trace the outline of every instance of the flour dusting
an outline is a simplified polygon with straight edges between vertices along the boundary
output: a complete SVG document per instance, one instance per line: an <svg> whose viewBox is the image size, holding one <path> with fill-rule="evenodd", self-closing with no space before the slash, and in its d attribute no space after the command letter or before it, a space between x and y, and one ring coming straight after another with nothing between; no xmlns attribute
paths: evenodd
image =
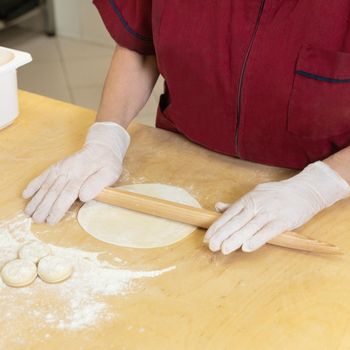
<svg viewBox="0 0 350 350"><path fill-rule="evenodd" d="M111 308L105 299L112 296L122 296L133 292L138 286L135 281L144 278L150 278L159 276L176 268L172 266L161 270L149 271L135 271L120 269L104 261L99 261L98 256L103 253L88 252L74 248L66 248L49 245L53 255L59 256L68 260L74 266L74 272L71 278L61 284L48 284L38 279L29 287L19 289L7 287L0 278L0 348L12 337L17 337L17 344L25 341L19 335L19 324L34 325L35 329L30 331L31 333L50 328L73 331L95 326L100 322L106 322L118 316ZM14 254L25 244L30 241L38 240L31 231L31 219L26 217L23 213L19 213L12 220L0 222L0 263L13 259ZM113 261L122 261L118 257ZM24 322L18 323L19 318Z"/></svg>

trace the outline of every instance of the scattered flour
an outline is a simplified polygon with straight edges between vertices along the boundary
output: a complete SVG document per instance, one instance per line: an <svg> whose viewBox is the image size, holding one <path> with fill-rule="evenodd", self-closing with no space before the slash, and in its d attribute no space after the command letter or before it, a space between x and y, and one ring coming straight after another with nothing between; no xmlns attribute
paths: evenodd
<svg viewBox="0 0 350 350"><path fill-rule="evenodd" d="M18 336L20 324L27 325L35 325L35 329L31 329L29 333L38 332L44 329L50 328L73 331L95 326L100 322L110 320L117 316L105 299L109 296L122 296L132 292L135 286L135 280L160 276L164 273L174 270L176 266L154 271L134 271L117 268L107 262L99 260L98 256L103 253L86 252L75 248L66 248L50 245L51 250L53 254L67 259L74 266L74 272L71 278L60 284L46 284L38 278L30 287L18 289L8 287L0 280L0 349L9 337ZM31 231L31 220L22 213L18 213L12 220L0 222L0 258L10 257L29 241L38 240ZM25 339L18 338L17 344ZM117 257L114 261L120 261ZM19 323L20 318L23 322Z"/></svg>

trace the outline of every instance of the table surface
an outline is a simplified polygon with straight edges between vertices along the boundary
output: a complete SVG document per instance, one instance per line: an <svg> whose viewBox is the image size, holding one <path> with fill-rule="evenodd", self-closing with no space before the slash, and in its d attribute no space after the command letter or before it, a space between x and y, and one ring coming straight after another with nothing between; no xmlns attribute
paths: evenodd
<svg viewBox="0 0 350 350"><path fill-rule="evenodd" d="M324 211L298 231L308 236L338 245L346 253L342 256L324 256L267 246L252 254L237 252L228 256L212 253L202 243L203 231L197 230L183 241L165 248L145 250L121 248L97 241L82 230L74 218L79 206L75 205L68 217L56 226L32 225L31 230L41 240L61 247L73 247L92 252L103 252L106 260L115 258L123 263L119 268L137 271L157 270L172 267L171 271L154 278L140 280L140 287L123 294L106 297L110 309L116 316L87 328L75 330L61 330L29 323L19 319L12 325L0 326L0 335L5 349L222 349L350 349L350 276L349 263L350 241L350 200L345 200ZM270 167L234 159L207 151L176 134L133 123L129 130L132 136L132 143L126 158L124 172L119 184L138 183L163 183L183 187L199 200L203 207L211 209L216 201L234 201L259 183L286 178L294 174L291 170ZM54 162L70 154L81 147L87 129L94 119L93 111L25 92L19 92L21 115L13 125L0 132L0 156L1 166L0 189L0 220L10 219L22 211L25 203L20 194L28 181ZM0 315L11 312L1 296L5 292L0 290ZM18 337L4 335L11 328L18 330ZM23 306L23 315L33 311ZM56 304L49 307L59 308L63 305Z"/></svg>

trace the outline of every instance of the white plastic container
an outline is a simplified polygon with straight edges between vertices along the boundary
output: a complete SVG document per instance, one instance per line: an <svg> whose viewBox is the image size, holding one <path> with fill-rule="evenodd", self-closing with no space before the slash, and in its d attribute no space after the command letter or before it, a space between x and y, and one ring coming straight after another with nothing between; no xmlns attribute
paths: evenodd
<svg viewBox="0 0 350 350"><path fill-rule="evenodd" d="M32 56L28 53L3 47L0 46L0 129L1 129L11 124L17 117L19 113L17 89L17 68L18 68L32 61Z"/></svg>

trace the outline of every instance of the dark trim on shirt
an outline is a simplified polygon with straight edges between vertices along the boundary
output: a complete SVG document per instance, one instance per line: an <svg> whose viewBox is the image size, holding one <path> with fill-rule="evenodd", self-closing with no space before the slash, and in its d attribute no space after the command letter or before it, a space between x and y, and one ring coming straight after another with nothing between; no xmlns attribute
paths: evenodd
<svg viewBox="0 0 350 350"><path fill-rule="evenodd" d="M350 83L350 78L346 79L341 79L326 77L318 75L301 70L297 70L296 73L307 78L314 79L320 81L331 83Z"/></svg>
<svg viewBox="0 0 350 350"><path fill-rule="evenodd" d="M116 14L120 20L126 30L132 35L136 38L143 41L151 41L152 43L153 39L151 37L147 37L133 30L129 25L123 16L120 10L116 4L114 0L109 0L109 2L113 9Z"/></svg>

